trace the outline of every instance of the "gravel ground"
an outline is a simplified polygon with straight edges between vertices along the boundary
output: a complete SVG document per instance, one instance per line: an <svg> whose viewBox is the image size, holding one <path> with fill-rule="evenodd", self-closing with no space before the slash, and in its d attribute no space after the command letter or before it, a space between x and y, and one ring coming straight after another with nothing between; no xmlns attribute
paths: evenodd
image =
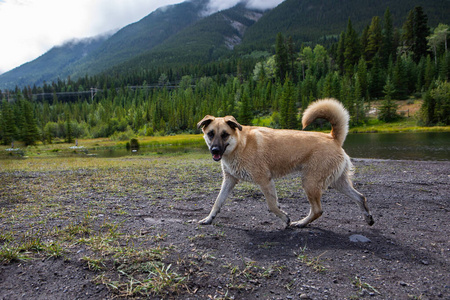
<svg viewBox="0 0 450 300"><path fill-rule="evenodd" d="M220 166L205 156L161 156L153 157L112 158L101 168L84 167L60 168L8 172L0 171L0 244L2 251L0 269L0 299L110 299L114 298L187 299L450 299L450 229L449 224L450 162L367 160L353 160L357 170L354 179L355 187L367 197L376 224L368 227L355 204L332 188L323 195L323 216L304 229L284 229L280 220L268 211L261 192L253 184L240 183L211 226L199 226L196 222L207 215L220 188L221 179ZM309 208L298 177L294 176L277 181L281 207L295 220L305 217ZM7 249L17 249L15 257L9 258Z"/></svg>

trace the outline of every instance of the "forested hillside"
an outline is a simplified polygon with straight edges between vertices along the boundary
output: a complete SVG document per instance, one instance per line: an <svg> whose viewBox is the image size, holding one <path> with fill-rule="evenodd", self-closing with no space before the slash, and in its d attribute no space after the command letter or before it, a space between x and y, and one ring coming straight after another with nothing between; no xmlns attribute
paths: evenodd
<svg viewBox="0 0 450 300"><path fill-rule="evenodd" d="M395 0L374 1L370 0L286 0L276 8L266 13L253 27L249 28L243 40L242 49L266 49L272 47L275 43L275 37L278 32L282 32L287 36L292 36L293 40L305 43L312 42L318 42L324 45L337 40L340 32L345 30L349 17L356 31L361 32L373 16L382 16L388 6L392 14L394 25L400 27L404 21L409 10L418 5L425 9L429 18L429 26L437 26L439 22L448 24L450 20L450 3L446 1Z"/></svg>
<svg viewBox="0 0 450 300"><path fill-rule="evenodd" d="M201 18L200 14L208 0L195 0L160 8L139 21L123 28L112 35L71 42L55 47L40 57L33 61L4 74L0 75L0 88L13 88L17 86L21 87L29 85L42 85L44 81L49 82L69 77L77 78L89 75L97 74L143 53L147 52L181 30L182 30Z"/></svg>
<svg viewBox="0 0 450 300"><path fill-rule="evenodd" d="M401 27L409 10L418 5L423 7L429 18L429 26L435 27L440 23L450 24L450 2L439 0L399 0L366 1L298 0L287 0L271 10L265 11L256 11L246 6L245 1L229 9L207 16L203 13L210 0L192 0L158 9L139 21L125 27L94 47L90 44L82 49L84 42L67 44L53 49L32 62L0 75L0 89L13 89L16 85L22 88L29 85L41 86L44 81L49 82L70 78L77 79L86 75L91 76L104 72L126 72L130 74L156 68L175 67L180 64L194 64L228 60L231 57L245 57L251 55L254 59L275 52L275 38L278 32L282 32L285 36L291 36L295 42L295 50L299 51L302 45L313 46L318 43L328 48L332 44L337 42L340 32L345 30L349 17L356 31L361 32L374 15L382 16L387 6L391 9L394 26Z"/></svg>
<svg viewBox="0 0 450 300"><path fill-rule="evenodd" d="M105 73L95 76L87 76L74 80L59 81L39 87L17 89L3 95L0 126L1 141L7 145L13 140L20 140L30 145L37 141L52 142L58 139L71 140L76 137L108 137L125 140L136 135L159 135L186 132L197 132L196 124L206 114L221 116L234 115L243 124L251 124L261 118L275 128L299 128L302 109L317 98L334 97L342 101L351 114L351 125L362 124L368 120L366 116L373 99L383 99L379 119L388 122L398 119L394 99L423 98L424 103L419 120L424 125L450 125L450 56L448 52L449 26L444 23L430 28L427 12L421 7L413 7L400 21L392 16L389 9L371 19L361 31L355 29L351 17L337 40L326 47L320 44L309 46L281 33L275 35L275 54L263 53L232 57L208 63L192 63Z"/></svg>
<svg viewBox="0 0 450 300"><path fill-rule="evenodd" d="M250 27L262 16L261 12L247 9L244 5L238 5L234 7L214 14L201 20L172 36L152 50L113 68L115 72L126 72L130 69L133 73L137 66L141 69L147 69L155 66L160 67L169 65L172 66L182 65L188 62L191 64L202 64L230 57L232 54L231 50L236 46L240 44L246 30Z"/></svg>
<svg viewBox="0 0 450 300"><path fill-rule="evenodd" d="M105 66L112 66L120 64L136 56L149 51L177 33L194 23L201 18L200 13L207 1L203 0L197 0L193 1L187 1L176 5L172 5L158 9L138 22L128 25L120 30L99 47L99 49L83 59L74 71L73 77L79 77L88 74L96 74L105 70Z"/></svg>

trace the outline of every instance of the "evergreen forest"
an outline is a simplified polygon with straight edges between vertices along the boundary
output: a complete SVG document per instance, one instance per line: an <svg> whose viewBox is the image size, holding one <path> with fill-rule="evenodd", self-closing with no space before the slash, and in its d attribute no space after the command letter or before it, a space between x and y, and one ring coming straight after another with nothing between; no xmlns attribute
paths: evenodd
<svg viewBox="0 0 450 300"><path fill-rule="evenodd" d="M291 37L278 33L272 51L254 51L245 55L241 54L201 64L188 63L144 69L113 70L93 76L86 76L73 80L69 78L37 86L2 91L1 99L0 122L0 143L7 145L14 141L22 141L28 146L37 142L50 143L63 140L70 143L77 138L109 137L116 140L127 140L137 135L162 135L199 132L196 127L197 122L207 114L218 116L234 115L241 124L248 125L263 123L274 128L300 129L301 112L314 100L329 97L339 99L349 111L351 118L350 126L367 123L367 114L374 100L383 100L377 117L384 122L392 122L399 118L394 100L424 99L418 122L425 126L450 125L450 55L448 51L449 32L450 28L447 24L440 24L434 28L429 27L428 18L422 7L418 6L409 11L401 27L396 27L388 8L382 16L375 16L362 32L356 32L349 18L347 27L334 42L300 44Z"/></svg>

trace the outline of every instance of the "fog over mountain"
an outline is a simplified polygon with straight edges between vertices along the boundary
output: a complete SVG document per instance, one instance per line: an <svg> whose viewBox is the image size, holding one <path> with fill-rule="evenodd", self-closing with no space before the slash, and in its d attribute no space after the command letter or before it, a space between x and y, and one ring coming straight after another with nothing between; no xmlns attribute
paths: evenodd
<svg viewBox="0 0 450 300"><path fill-rule="evenodd" d="M247 7L251 9L264 10L270 9L275 7L285 0L225 0L227 1L219 0L210 0L204 12L205 15L209 15L218 11L224 10L235 6L240 3L245 3Z"/></svg>

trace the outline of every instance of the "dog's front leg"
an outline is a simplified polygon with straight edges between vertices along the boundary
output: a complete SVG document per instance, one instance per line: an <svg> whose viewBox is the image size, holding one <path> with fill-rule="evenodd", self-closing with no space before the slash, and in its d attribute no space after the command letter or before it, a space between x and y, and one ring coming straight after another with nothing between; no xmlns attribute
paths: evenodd
<svg viewBox="0 0 450 300"><path fill-rule="evenodd" d="M219 212L224 202L236 184L237 184L238 180L230 175L224 172L224 176L220 192L209 215L205 218L199 221L199 224L206 225L211 224L213 220Z"/></svg>
<svg viewBox="0 0 450 300"><path fill-rule="evenodd" d="M290 225L290 219L288 215L284 211L280 209L276 190L274 181L270 179L266 180L262 180L257 183L260 187L266 199L266 201L268 205L269 210L275 214L278 217L285 223L286 227Z"/></svg>

